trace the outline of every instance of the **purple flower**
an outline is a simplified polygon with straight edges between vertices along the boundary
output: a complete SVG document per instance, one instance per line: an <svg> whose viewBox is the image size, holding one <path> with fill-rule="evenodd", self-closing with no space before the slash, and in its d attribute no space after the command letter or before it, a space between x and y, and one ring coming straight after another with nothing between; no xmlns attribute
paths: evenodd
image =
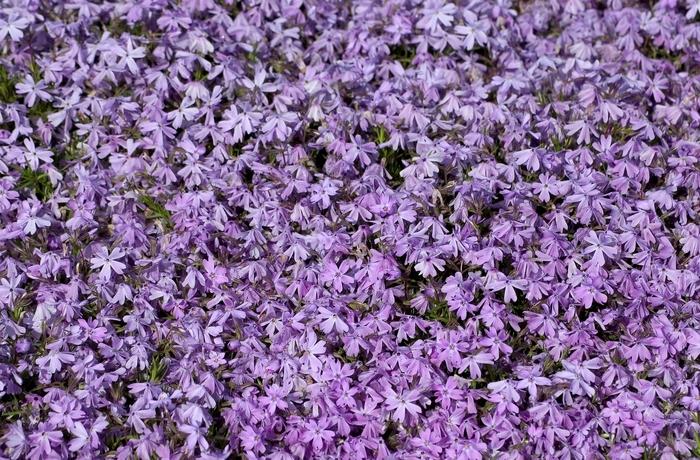
<svg viewBox="0 0 700 460"><path fill-rule="evenodd" d="M108 252L107 248L103 247L100 247L93 258L90 258L91 268L96 269L101 269L99 275L104 279L110 279L113 272L118 275L123 274L126 267L126 265L118 260L124 257L125 253L118 247Z"/></svg>
<svg viewBox="0 0 700 460"><path fill-rule="evenodd" d="M62 443L63 437L63 433L58 430L52 430L49 424L41 423L37 430L28 436L33 447L29 454L30 458L44 458L49 457L52 455L57 455L57 452L53 449Z"/></svg>
<svg viewBox="0 0 700 460"><path fill-rule="evenodd" d="M24 36L23 30L27 28L30 22L26 18L18 17L11 13L8 19L0 19L0 41L4 41L9 36L13 42L19 42Z"/></svg>
<svg viewBox="0 0 700 460"><path fill-rule="evenodd" d="M602 366L598 358L585 361L581 363L573 363L563 359L562 363L564 370L556 373L554 376L565 380L569 382L572 393L577 394L581 394L585 393L589 396L595 395L595 389L589 384L593 383L596 377L592 370L598 369Z"/></svg>
<svg viewBox="0 0 700 460"><path fill-rule="evenodd" d="M128 67L128 68L132 74L137 74L139 70L136 60L146 57L146 50L142 47L135 47L131 39L128 39L126 45L126 49L119 47L116 50L116 55L121 58L120 65Z"/></svg>
<svg viewBox="0 0 700 460"><path fill-rule="evenodd" d="M699 101L700 10L694 1L449 2L444 0L373 2L286 1L68 2L9 2L0 15L0 458L224 459L233 456L287 460L294 458L696 458L700 344Z"/></svg>
<svg viewBox="0 0 700 460"><path fill-rule="evenodd" d="M310 443L315 451L320 451L325 443L333 441L334 435L334 431L326 429L328 426L328 421L324 419L317 421L312 420L305 424L303 434L301 438L302 442Z"/></svg>
<svg viewBox="0 0 700 460"><path fill-rule="evenodd" d="M421 407L413 402L417 401L420 397L420 393L414 390L402 391L398 393L389 388L384 392L386 408L392 412L392 419L402 423L405 421L407 412L409 416L416 416L422 412Z"/></svg>

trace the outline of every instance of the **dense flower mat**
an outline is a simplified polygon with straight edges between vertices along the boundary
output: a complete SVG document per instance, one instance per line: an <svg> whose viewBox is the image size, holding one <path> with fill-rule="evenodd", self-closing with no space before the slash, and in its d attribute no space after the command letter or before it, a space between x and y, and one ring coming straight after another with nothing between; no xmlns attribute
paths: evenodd
<svg viewBox="0 0 700 460"><path fill-rule="evenodd" d="M700 456L700 113L700 4L695 0L439 1L261 0L142 0L128 2L5 0L0 13L0 456L12 459L97 458L140 459L291 458L408 459L447 458L675 459Z"/></svg>

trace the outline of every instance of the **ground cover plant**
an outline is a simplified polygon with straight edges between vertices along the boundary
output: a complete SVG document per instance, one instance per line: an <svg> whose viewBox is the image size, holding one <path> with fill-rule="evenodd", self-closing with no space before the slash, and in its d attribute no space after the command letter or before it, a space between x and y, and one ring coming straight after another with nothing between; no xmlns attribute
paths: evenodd
<svg viewBox="0 0 700 460"><path fill-rule="evenodd" d="M0 3L0 459L237 459L675 459L700 457L700 3L696 0L500 0L453 2L438 0L174 0L104 1L4 0Z"/></svg>

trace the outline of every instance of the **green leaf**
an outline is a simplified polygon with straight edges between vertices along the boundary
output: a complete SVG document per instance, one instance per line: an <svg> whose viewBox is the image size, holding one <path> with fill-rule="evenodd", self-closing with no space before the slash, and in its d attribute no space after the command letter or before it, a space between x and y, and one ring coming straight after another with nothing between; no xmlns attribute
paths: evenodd
<svg viewBox="0 0 700 460"><path fill-rule="evenodd" d="M22 171L18 185L21 187L32 191L40 201L44 202L52 196L54 190L49 177L46 173L31 170L29 167L22 170Z"/></svg>
<svg viewBox="0 0 700 460"><path fill-rule="evenodd" d="M141 194L139 198L140 202L144 204L148 211L146 217L161 220L166 228L166 229L170 229L173 227L173 223L171 219L171 213L160 203L150 196L145 194Z"/></svg>
<svg viewBox="0 0 700 460"><path fill-rule="evenodd" d="M458 319L454 314L449 308L445 302L435 302L431 308L426 313L426 319L439 322L447 327L455 327L459 324Z"/></svg>
<svg viewBox="0 0 700 460"><path fill-rule="evenodd" d="M17 101L17 96L15 88L16 84L21 80L18 76L9 74L5 67L0 66L0 102L7 104L13 103Z"/></svg>

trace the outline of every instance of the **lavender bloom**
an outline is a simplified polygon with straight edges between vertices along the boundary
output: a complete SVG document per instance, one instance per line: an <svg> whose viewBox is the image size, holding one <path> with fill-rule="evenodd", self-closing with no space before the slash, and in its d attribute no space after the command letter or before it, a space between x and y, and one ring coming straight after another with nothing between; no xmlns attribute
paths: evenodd
<svg viewBox="0 0 700 460"><path fill-rule="evenodd" d="M700 3L694 0L415 1L201 0L126 2L12 0L0 6L0 457L11 459L287 459L700 458L700 135Z"/></svg>

